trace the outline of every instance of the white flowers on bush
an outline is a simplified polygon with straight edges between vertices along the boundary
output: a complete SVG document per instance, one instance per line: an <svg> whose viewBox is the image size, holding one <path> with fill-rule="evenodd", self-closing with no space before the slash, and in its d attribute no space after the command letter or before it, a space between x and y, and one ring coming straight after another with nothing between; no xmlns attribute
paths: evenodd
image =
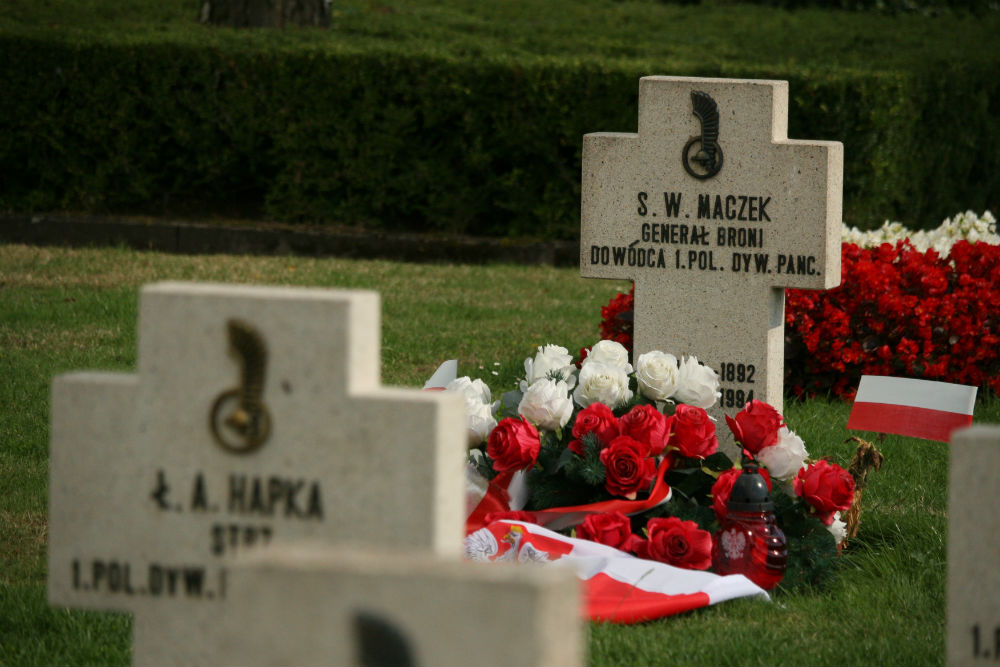
<svg viewBox="0 0 1000 667"><path fill-rule="evenodd" d="M636 362L636 378L640 393L651 400L658 401L665 401L673 396L677 389L680 376L678 362L674 355L658 351L652 351L640 355Z"/></svg>
<svg viewBox="0 0 1000 667"><path fill-rule="evenodd" d="M834 515L834 521L826 528L833 536L838 546L843 542L847 535L846 523L841 520L841 512L837 511Z"/></svg>
<svg viewBox="0 0 1000 667"><path fill-rule="evenodd" d="M710 367L700 364L695 356L684 357L679 366L679 372L678 387L673 396L677 401L705 409L710 408L722 394L719 390L720 384L717 373Z"/></svg>
<svg viewBox="0 0 1000 667"><path fill-rule="evenodd" d="M879 229L863 232L855 227L842 226L842 242L855 244L863 248L877 247L883 243L895 244L899 240L908 239L918 251L924 252L933 247L940 255L947 256L955 242L962 240L1000 245L1000 237L997 233L996 218L987 210L981 216L970 210L943 221L937 229L928 231L912 231L898 222L885 221Z"/></svg>
<svg viewBox="0 0 1000 667"><path fill-rule="evenodd" d="M633 370L632 366L629 362L629 352L623 345L617 342L609 340L601 340L590 348L585 361L603 363L620 369L627 375L631 374Z"/></svg>
<svg viewBox="0 0 1000 667"><path fill-rule="evenodd" d="M563 428L571 417L573 412L573 403L567 383L562 380L555 380L551 378L541 378L530 385L523 395L518 407L518 413L524 417L538 428L554 431Z"/></svg>
<svg viewBox="0 0 1000 667"><path fill-rule="evenodd" d="M543 347L538 347L534 358L527 358L524 363L525 373L525 380L520 383L521 392L525 391L536 381L543 378L552 377L566 381L570 389L575 385L575 369L572 356L565 347L552 344L548 344Z"/></svg>
<svg viewBox="0 0 1000 667"><path fill-rule="evenodd" d="M628 374L620 367L592 360L588 357L581 367L577 386L573 394L576 403L583 407L599 402L613 408L623 405L632 398L633 393L629 388L629 381Z"/></svg>
<svg viewBox="0 0 1000 667"><path fill-rule="evenodd" d="M789 430L785 425L779 429L777 442L773 445L760 450L757 456L759 461L766 467L772 478L784 481L792 479L803 466L808 455L801 437Z"/></svg>
<svg viewBox="0 0 1000 667"><path fill-rule="evenodd" d="M494 411L490 389L481 379L472 380L467 375L449 382L445 387L446 391L458 393L464 398L467 420L469 447L475 447L483 443L498 423L493 415Z"/></svg>

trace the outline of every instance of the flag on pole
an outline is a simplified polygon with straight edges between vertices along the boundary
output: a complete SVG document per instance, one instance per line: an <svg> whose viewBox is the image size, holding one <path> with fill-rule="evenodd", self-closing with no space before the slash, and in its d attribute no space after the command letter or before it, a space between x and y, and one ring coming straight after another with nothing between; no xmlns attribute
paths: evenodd
<svg viewBox="0 0 1000 667"><path fill-rule="evenodd" d="M847 425L848 429L889 433L945 442L950 441L951 431L971 424L977 390L974 386L905 378L864 375L861 379L851 413Z"/></svg>
<svg viewBox="0 0 1000 667"><path fill-rule="evenodd" d="M770 600L767 593L743 575L719 575L704 571L689 570L654 561L642 559L597 542L568 537L531 523L504 520L494 522L468 535L464 547L466 559L476 561L547 563L559 563L573 567L584 588L584 602L583 615L591 620L631 624L675 614L741 597L758 597L763 600Z"/></svg>

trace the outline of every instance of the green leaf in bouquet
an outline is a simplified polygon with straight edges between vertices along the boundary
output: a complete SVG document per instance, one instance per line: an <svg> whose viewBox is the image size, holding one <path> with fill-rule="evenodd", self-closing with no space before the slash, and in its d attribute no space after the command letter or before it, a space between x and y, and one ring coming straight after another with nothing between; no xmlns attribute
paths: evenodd
<svg viewBox="0 0 1000 667"><path fill-rule="evenodd" d="M687 468L671 469L667 475L666 480L674 493L685 499L706 500L711 492L711 488L717 479L698 467L689 467Z"/></svg>
<svg viewBox="0 0 1000 667"><path fill-rule="evenodd" d="M819 588L829 580L839 562L835 538L819 520L812 519L812 525L809 531L803 535L791 537L786 533L788 556L786 572L780 586L783 591L791 591L803 587Z"/></svg>
<svg viewBox="0 0 1000 667"><path fill-rule="evenodd" d="M535 467L528 473L527 484L531 490L529 500L525 509L532 511L538 511L555 507L576 505L593 502L595 495L595 488L570 482L564 475L550 475Z"/></svg>
<svg viewBox="0 0 1000 667"><path fill-rule="evenodd" d="M512 418L519 418L518 409L524 393L517 389L509 391L501 395L499 410L497 416L498 420L509 417Z"/></svg>
<svg viewBox="0 0 1000 667"><path fill-rule="evenodd" d="M702 462L702 467L717 473L725 472L735 467L734 462L724 452L718 451L715 453L705 458Z"/></svg>
<svg viewBox="0 0 1000 667"><path fill-rule="evenodd" d="M600 458L600 452L603 446L598 437L592 433L587 433L580 439L585 453L582 457L577 455L567 448L570 453L571 457L566 466L566 477L570 480L591 486L600 486L604 484L606 477L606 469Z"/></svg>
<svg viewBox="0 0 1000 667"><path fill-rule="evenodd" d="M713 510L709 507L702 505L690 498L681 498L674 496L670 502L658 506L639 515L643 526L649 518L662 517L674 517L686 521L693 521L703 530L711 532L717 528L717 521Z"/></svg>
<svg viewBox="0 0 1000 667"><path fill-rule="evenodd" d="M496 477L497 473L492 466L492 461L487 453L476 450L479 455L472 455L470 452L469 459L474 465L478 473L488 480L492 480Z"/></svg>

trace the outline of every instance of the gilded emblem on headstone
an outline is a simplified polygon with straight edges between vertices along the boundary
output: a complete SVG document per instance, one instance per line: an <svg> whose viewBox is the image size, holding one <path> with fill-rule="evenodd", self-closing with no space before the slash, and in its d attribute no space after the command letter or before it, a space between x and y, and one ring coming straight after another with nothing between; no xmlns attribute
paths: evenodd
<svg viewBox="0 0 1000 667"><path fill-rule="evenodd" d="M262 398L267 352L263 339L253 326L243 320L231 319L227 322L230 350L240 363L240 376L239 385L220 394L213 403L210 416L210 428L218 444L229 452L244 454L250 453L262 445L270 434L270 417Z"/></svg>
<svg viewBox="0 0 1000 667"><path fill-rule="evenodd" d="M723 155L722 150L718 143L719 129L719 114L718 107L714 99L706 93L699 91L691 91L692 113L699 119L701 126L701 135L691 137L684 147L682 154L682 162L687 173L700 180L709 179L720 171L723 161Z"/></svg>

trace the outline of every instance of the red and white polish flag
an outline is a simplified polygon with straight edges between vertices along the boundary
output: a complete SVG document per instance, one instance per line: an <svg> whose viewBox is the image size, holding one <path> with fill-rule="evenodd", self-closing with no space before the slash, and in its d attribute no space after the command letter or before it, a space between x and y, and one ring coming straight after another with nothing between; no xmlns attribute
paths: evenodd
<svg viewBox="0 0 1000 667"><path fill-rule="evenodd" d="M949 442L952 431L971 424L977 391L977 387L972 386L916 379L865 375L861 379L851 413L847 425L848 429L889 433L945 442Z"/></svg>
<svg viewBox="0 0 1000 667"><path fill-rule="evenodd" d="M664 617L742 597L756 597L769 601L769 594L741 574L722 576L708 572L678 568L667 564L643 559L599 543L565 536L537 525L524 522L501 520L468 534L464 544L465 558L472 561L554 563L572 567L582 584L583 594L582 616L590 620L631 624Z"/></svg>

